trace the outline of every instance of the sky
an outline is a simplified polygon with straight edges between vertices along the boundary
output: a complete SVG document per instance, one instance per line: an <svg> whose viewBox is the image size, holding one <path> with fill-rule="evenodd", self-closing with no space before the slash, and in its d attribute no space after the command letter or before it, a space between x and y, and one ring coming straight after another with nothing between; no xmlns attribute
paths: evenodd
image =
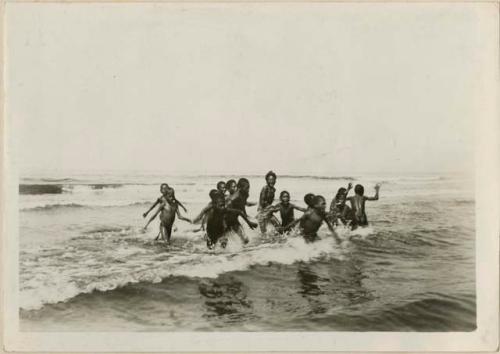
<svg viewBox="0 0 500 354"><path fill-rule="evenodd" d="M272 168L282 174L337 175L352 173L439 173L472 171L474 161L474 121L480 112L480 88L485 78L481 67L484 36L490 35L490 28L480 23L485 10L478 4L353 4L343 3L287 4L202 4L198 3L142 4L47 4L7 3L6 106L12 153L21 171L159 171L171 174L195 173L222 174L264 173Z"/></svg>

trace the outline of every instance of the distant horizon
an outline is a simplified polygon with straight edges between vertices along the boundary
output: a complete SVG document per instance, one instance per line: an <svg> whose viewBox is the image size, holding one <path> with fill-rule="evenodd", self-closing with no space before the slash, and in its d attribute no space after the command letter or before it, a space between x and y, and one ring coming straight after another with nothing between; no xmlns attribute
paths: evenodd
<svg viewBox="0 0 500 354"><path fill-rule="evenodd" d="M242 176L255 177L264 176L269 170L264 170L260 173L254 172L229 173L219 172L172 172L156 170L134 170L105 170L85 171L81 170L63 171L39 171L19 172L19 178L30 178L39 176L48 177L82 176L86 175L91 176L105 175L140 176L159 176L161 175L173 177L235 177ZM332 178L349 178L357 176L416 176L423 175L436 176L459 175L474 175L474 168L469 171L442 171L422 172L414 171L396 172L392 171L370 172L369 171L352 173L344 172L324 174L298 173L290 173L273 170L279 177L293 177Z"/></svg>

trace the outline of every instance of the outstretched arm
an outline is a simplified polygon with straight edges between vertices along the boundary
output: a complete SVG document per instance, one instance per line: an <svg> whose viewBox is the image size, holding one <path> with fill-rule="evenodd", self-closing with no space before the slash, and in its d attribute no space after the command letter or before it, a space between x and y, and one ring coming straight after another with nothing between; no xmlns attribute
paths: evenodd
<svg viewBox="0 0 500 354"><path fill-rule="evenodd" d="M236 209L226 208L226 212L234 213L243 218L248 225L251 229L255 229L258 225L257 223L250 221L246 215L241 211Z"/></svg>
<svg viewBox="0 0 500 354"><path fill-rule="evenodd" d="M293 208L302 212L306 212L307 209L302 207L297 206L293 204L290 205L293 207Z"/></svg>
<svg viewBox="0 0 500 354"><path fill-rule="evenodd" d="M176 199L175 200L176 202L184 211L185 212L187 213L187 210L181 202Z"/></svg>
<svg viewBox="0 0 500 354"><path fill-rule="evenodd" d="M299 224L302 218L298 218L300 219L297 219L291 222L287 225L283 226L282 229L287 230L294 228L297 224Z"/></svg>
<svg viewBox="0 0 500 354"><path fill-rule="evenodd" d="M379 192L380 186L378 183L375 187L375 192L376 190L374 197L366 197L366 200L373 201L375 201L379 199Z"/></svg>
<svg viewBox="0 0 500 354"><path fill-rule="evenodd" d="M282 227L281 229L285 230L289 230L293 228L298 224L304 219L305 219L306 215L308 215L308 213L306 212L299 218Z"/></svg>
<svg viewBox="0 0 500 354"><path fill-rule="evenodd" d="M146 230L149 225L157 216L160 212L162 208L161 206L160 206L153 216L150 219L144 227L144 230Z"/></svg>
<svg viewBox="0 0 500 354"><path fill-rule="evenodd" d="M276 204L278 205L271 205L267 207L266 207L261 211L264 212L272 214L279 211L281 206L279 205L281 204Z"/></svg>
<svg viewBox="0 0 500 354"><path fill-rule="evenodd" d="M332 224L325 215L324 220L332 234L338 244L339 242L340 244L341 240L338 236Z"/></svg>
<svg viewBox="0 0 500 354"><path fill-rule="evenodd" d="M192 221L194 223L198 223L203 220L206 214L212 207L212 203L211 202L203 209L202 210Z"/></svg>
<svg viewBox="0 0 500 354"><path fill-rule="evenodd" d="M208 216L207 212L203 217L201 224L201 229L204 230L205 230L205 226L207 222L207 214Z"/></svg>
<svg viewBox="0 0 500 354"><path fill-rule="evenodd" d="M179 208L177 208L176 212L179 219L185 221L189 223L191 223L193 222L189 219L183 216L182 215L180 212Z"/></svg>
<svg viewBox="0 0 500 354"><path fill-rule="evenodd" d="M158 204L159 202L160 204L160 199L157 199L155 202L143 215L144 218L148 215L151 210L155 208Z"/></svg>

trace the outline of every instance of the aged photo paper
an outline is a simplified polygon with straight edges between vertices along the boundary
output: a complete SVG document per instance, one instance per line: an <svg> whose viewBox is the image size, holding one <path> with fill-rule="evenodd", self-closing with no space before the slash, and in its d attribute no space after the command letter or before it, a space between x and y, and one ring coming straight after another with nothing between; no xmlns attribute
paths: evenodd
<svg viewBox="0 0 500 354"><path fill-rule="evenodd" d="M499 144L499 7L497 2L54 2L9 1L4 4L3 52L2 297L3 344L6 351L82 352L425 351L494 351L498 348Z"/></svg>

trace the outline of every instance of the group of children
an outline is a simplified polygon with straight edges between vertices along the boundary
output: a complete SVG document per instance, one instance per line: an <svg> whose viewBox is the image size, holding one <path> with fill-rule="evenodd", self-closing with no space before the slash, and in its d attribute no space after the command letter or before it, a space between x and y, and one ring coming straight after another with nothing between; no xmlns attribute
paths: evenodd
<svg viewBox="0 0 500 354"><path fill-rule="evenodd" d="M379 185L375 185L375 194L372 198L364 196L364 187L358 183L354 189L355 195L348 197L349 191L353 188L351 183L345 188L340 188L331 203L329 212L326 211L326 199L322 196L309 193L304 196L304 201L307 207L300 207L290 202L290 193L286 191L281 191L278 204L274 204L276 190L275 186L277 177L274 172L270 171L265 176L266 184L261 191L258 206L257 223L250 221L246 211L246 206L253 206L257 204L248 201L250 188L250 184L247 178L240 178L237 182L232 179L226 182L220 181L215 188L209 192L210 201L204 209L192 221L180 214L179 206L186 212L186 208L175 197L175 190L166 184L161 185L160 189L162 196L143 214L144 218L157 206L157 210L147 223L145 228L160 214L160 231L156 239L162 238L165 242L170 243L172 228L176 216L187 222L196 224L201 223L199 230L204 230L206 234L207 248L212 249L218 243L225 248L227 244L227 236L229 232L235 232L245 245L249 241L239 220L240 216L252 230L259 226L261 233L266 234L268 225L273 225L277 232L282 233L290 232L298 223L302 235L307 242L312 242L318 239L317 233L323 222L327 225L334 238L340 242L334 228L341 223L348 226L353 230L359 227L364 227L368 225L365 209L365 202L369 200L379 200ZM302 216L296 220L294 210L303 212ZM281 222L273 215L279 211ZM350 201L350 207L346 204Z"/></svg>

